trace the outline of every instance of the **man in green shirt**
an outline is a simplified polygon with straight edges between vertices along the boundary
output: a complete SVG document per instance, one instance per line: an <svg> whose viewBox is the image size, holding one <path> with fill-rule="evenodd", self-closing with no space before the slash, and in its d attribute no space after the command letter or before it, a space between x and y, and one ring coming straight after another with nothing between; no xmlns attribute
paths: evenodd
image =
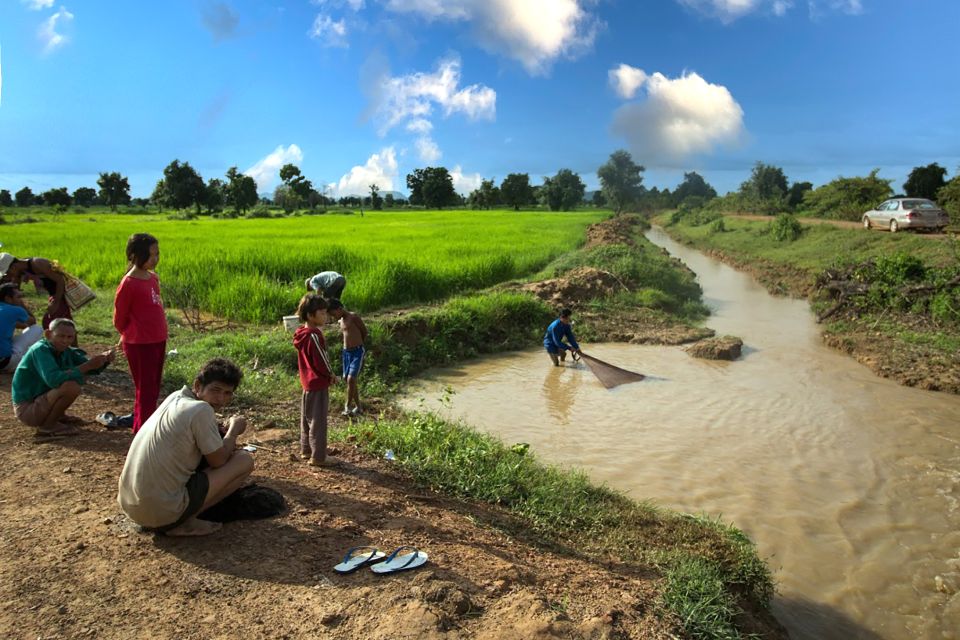
<svg viewBox="0 0 960 640"><path fill-rule="evenodd" d="M67 410L79 396L87 376L98 374L113 361L114 353L110 350L89 358L83 350L71 346L76 338L76 325L71 319L57 318L51 322L49 329L44 332L44 338L32 346L23 357L15 371L12 384L12 397L15 415L22 423L37 428L38 436L60 436L77 435L80 430L66 421L78 421L66 415Z"/></svg>

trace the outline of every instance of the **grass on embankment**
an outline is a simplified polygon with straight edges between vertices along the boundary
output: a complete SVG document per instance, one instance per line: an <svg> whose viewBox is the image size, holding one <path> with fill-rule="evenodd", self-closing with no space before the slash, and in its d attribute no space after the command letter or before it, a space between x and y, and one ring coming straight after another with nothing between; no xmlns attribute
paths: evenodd
<svg viewBox="0 0 960 640"><path fill-rule="evenodd" d="M739 531L722 523L663 510L591 483L583 473L544 464L522 446L510 447L491 437L431 415L399 412L388 408L379 420L358 422L331 432L332 439L351 439L375 457L392 448L399 466L419 485L469 500L483 501L502 507L512 518L492 523L531 543L611 563L628 571L654 570L663 578L662 615L677 622L677 633L690 638L739 638L743 617L767 606L774 590L770 573L751 542ZM363 382L363 396L387 395L427 368L475 355L539 345L544 328L555 314L546 304L524 293L494 292L461 297L399 316L368 316L370 356ZM238 392L235 405L294 430L298 420L299 386L291 335L275 325L238 327L229 331L196 333L178 324L176 312L171 311L171 338L168 347L179 352L168 360L164 378L168 390L190 382L200 364L211 356L229 356L243 368L246 377ZM559 258L540 275L558 275L575 266L590 266L609 271L643 293L619 293L591 304L613 308L633 296L675 319L688 320L701 316L700 290L689 273L640 238L636 247L615 245L583 250ZM109 323L109 292L102 292L102 297L78 314L82 342L111 342L115 337ZM334 363L341 344L335 330L327 331ZM343 397L336 390L332 406Z"/></svg>

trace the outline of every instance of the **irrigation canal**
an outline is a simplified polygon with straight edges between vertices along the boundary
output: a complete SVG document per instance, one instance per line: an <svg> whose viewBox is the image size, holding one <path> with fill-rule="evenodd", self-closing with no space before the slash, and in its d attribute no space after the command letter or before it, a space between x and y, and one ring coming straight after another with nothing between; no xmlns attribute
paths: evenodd
<svg viewBox="0 0 960 640"><path fill-rule="evenodd" d="M695 360L679 348L605 344L584 346L586 352L652 378L607 392L582 365L555 369L541 350L482 358L453 369L436 370L406 402L411 407L425 405L496 435L508 443L528 441L543 461L582 467L596 481L670 508L722 518L749 533L773 569L779 586L773 610L795 640L960 640L960 567L960 397L898 386L821 344L819 331L805 302L774 297L748 276L676 242L655 228L647 236L696 271L712 314L707 324L719 333L740 336L745 342L744 356L735 363Z"/></svg>

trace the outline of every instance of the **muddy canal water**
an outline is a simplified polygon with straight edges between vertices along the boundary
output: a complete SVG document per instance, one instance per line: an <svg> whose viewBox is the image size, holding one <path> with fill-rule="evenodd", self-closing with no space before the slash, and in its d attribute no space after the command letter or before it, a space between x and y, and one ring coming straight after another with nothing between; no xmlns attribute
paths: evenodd
<svg viewBox="0 0 960 640"><path fill-rule="evenodd" d="M779 590L773 611L795 639L960 639L960 556L960 397L906 388L878 377L851 359L823 346L806 302L773 297L748 276L681 245L654 228L647 236L695 270L713 313L707 324L721 334L739 335L746 344L744 358L731 364L696 360L678 348L604 344L583 346L586 352L652 378L607 392L582 365L554 368L542 350L479 359L459 368L435 371L406 402L411 407L425 405L512 442L528 442L543 461L581 467L594 479L631 495L682 511L718 516L748 532L774 570Z"/></svg>

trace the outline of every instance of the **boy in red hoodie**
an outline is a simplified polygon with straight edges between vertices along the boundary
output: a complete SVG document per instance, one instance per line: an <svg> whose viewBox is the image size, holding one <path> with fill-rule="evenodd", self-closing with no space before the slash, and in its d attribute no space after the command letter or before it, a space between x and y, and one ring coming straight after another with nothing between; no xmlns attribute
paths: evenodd
<svg viewBox="0 0 960 640"><path fill-rule="evenodd" d="M327 455L327 420L329 405L328 387L336 381L328 359L325 341L321 328L327 321L327 302L319 295L310 292L301 299L297 312L304 324L295 331L293 342L298 351L298 366L300 379L303 390L301 406L301 457L314 466L335 466L339 460Z"/></svg>

